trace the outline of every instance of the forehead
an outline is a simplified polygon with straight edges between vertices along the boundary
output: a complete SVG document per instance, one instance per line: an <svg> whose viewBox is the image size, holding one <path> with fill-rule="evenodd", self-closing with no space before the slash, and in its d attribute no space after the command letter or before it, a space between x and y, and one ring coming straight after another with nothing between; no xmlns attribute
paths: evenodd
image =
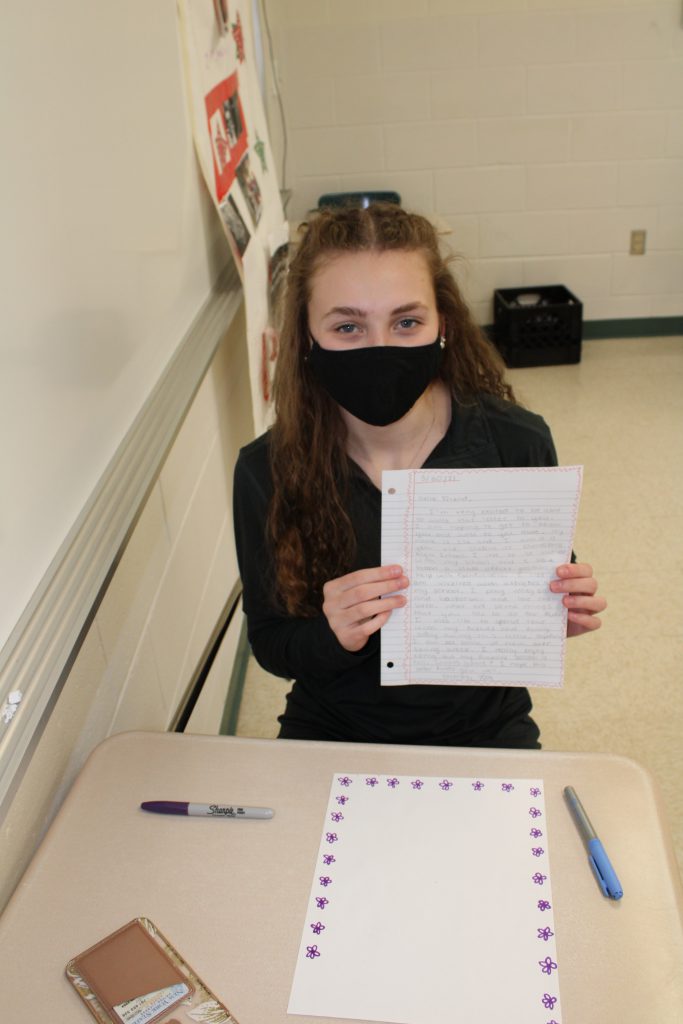
<svg viewBox="0 0 683 1024"><path fill-rule="evenodd" d="M426 304L434 303L434 288L426 256L419 250L394 250L379 252L371 250L351 253L338 253L326 257L317 265L310 282L309 305L344 305L364 307L386 304L391 306L410 301L420 301Z"/></svg>

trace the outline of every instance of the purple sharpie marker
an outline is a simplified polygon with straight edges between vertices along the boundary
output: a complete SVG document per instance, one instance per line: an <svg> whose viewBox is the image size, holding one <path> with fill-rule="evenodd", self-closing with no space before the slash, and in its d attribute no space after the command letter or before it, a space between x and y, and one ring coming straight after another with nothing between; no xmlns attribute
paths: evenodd
<svg viewBox="0 0 683 1024"><path fill-rule="evenodd" d="M141 803L140 808L153 813L237 819L271 819L274 815L273 809L264 807L249 807L232 804L205 804L188 802L168 801L149 801Z"/></svg>

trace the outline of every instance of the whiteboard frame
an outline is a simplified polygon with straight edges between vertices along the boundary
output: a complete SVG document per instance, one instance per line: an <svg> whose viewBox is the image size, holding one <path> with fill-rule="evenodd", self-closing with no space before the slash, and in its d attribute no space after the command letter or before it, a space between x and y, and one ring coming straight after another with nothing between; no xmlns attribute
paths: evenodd
<svg viewBox="0 0 683 1024"><path fill-rule="evenodd" d="M52 710L58 698L149 493L213 357L243 301L242 286L233 263L221 275L121 443L69 534L64 540L32 598L0 653L0 705L13 690L22 694L16 713L9 723L0 721L0 822L4 818Z"/></svg>

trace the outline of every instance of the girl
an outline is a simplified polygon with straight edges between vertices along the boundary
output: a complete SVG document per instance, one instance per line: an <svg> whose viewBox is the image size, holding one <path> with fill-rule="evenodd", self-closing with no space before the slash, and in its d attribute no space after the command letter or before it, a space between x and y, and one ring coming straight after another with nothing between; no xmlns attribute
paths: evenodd
<svg viewBox="0 0 683 1024"><path fill-rule="evenodd" d="M235 470L234 497L235 529L250 644L258 662L271 673L295 680L281 719L280 738L510 747L540 747L529 695L524 688L420 685L379 687L379 632L394 610L408 602L410 582L397 565L380 565L381 473L384 468L550 466L558 462L546 422L517 405L500 359L473 320L439 248L436 232L427 220L395 206L375 204L366 209L348 208L318 213L307 227L290 267L274 389L276 420L271 430L242 449ZM588 564L561 565L550 585L567 607L569 637L599 628L606 601L596 595L597 583Z"/></svg>

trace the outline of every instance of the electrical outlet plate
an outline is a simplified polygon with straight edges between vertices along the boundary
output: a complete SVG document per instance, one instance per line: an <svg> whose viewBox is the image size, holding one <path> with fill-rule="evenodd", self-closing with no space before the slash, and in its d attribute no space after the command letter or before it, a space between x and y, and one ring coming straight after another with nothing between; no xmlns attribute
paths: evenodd
<svg viewBox="0 0 683 1024"><path fill-rule="evenodd" d="M644 255L646 247L646 230L632 230L630 237L630 255Z"/></svg>

